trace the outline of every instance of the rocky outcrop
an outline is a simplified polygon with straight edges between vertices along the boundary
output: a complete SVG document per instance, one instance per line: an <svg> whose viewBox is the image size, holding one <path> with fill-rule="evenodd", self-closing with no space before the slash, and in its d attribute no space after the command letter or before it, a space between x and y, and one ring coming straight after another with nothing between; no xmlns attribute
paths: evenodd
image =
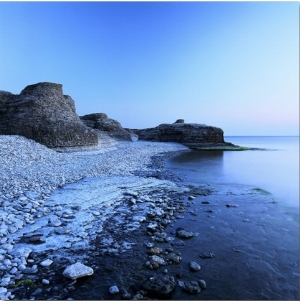
<svg viewBox="0 0 300 301"><path fill-rule="evenodd" d="M185 145L189 147L195 147L211 145L225 145L224 136L223 130L219 128L203 124L185 123L183 119L178 119L175 123L171 124L162 124L154 128L150 128L137 130L132 130L137 134L141 140L157 141L166 142L177 142Z"/></svg>
<svg viewBox="0 0 300 301"><path fill-rule="evenodd" d="M117 121L108 117L105 113L92 113L94 114L90 114L82 116L80 118L84 123L87 126L93 129L96 129L102 131L106 133L113 138L118 139L116 140L136 141L139 137L128 129L124 129L121 124Z"/></svg>
<svg viewBox="0 0 300 301"><path fill-rule="evenodd" d="M18 95L3 91L0 91L0 134L5 135L21 135L34 140L51 148L62 147L89 146L98 144L98 136L96 132L84 125L76 113L73 99L69 96L63 95L62 84L43 82L28 86Z"/></svg>

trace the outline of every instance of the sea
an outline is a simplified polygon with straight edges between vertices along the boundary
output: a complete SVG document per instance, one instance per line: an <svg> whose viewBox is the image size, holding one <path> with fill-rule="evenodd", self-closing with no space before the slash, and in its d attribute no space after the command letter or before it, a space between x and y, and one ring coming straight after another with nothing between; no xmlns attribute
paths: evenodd
<svg viewBox="0 0 300 301"><path fill-rule="evenodd" d="M167 164L169 168L175 171L185 173L188 180L198 183L240 184L251 185L264 190L272 194L276 200L285 206L295 207L295 210L299 210L299 136L225 136L224 140L233 144L252 148L256 148L259 150L231 151L220 151L216 150L204 151L194 150L190 152L181 154L170 159Z"/></svg>

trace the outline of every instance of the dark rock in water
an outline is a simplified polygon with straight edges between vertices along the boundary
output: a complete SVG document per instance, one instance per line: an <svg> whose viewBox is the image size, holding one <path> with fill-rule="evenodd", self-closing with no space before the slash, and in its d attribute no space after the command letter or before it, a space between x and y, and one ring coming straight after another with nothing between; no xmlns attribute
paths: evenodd
<svg viewBox="0 0 300 301"><path fill-rule="evenodd" d="M134 141L138 139L138 136L132 132L128 129L124 129L121 124L117 121L113 119L108 118L106 114L104 113L95 113L86 115L80 117L81 119L85 124L87 126L91 128L99 130L107 133L111 137L119 140Z"/></svg>
<svg viewBox="0 0 300 301"><path fill-rule="evenodd" d="M193 232L189 231L186 230L180 227L176 229L176 236L180 238L186 238L184 239L190 238L194 236Z"/></svg>
<svg viewBox="0 0 300 301"><path fill-rule="evenodd" d="M194 281L188 281L190 282L185 282L184 285L183 289L188 292L192 294L198 294L201 290L200 286L199 286L198 282Z"/></svg>
<svg viewBox="0 0 300 301"><path fill-rule="evenodd" d="M96 132L84 125L76 113L74 101L70 96L63 95L62 84L43 82L28 86L18 95L3 91L0 91L0 134L5 135L21 135L34 140L51 148L60 147L89 146L98 144L98 136Z"/></svg>
<svg viewBox="0 0 300 301"><path fill-rule="evenodd" d="M174 289L176 284L174 277L166 275L159 274L155 276L150 278L143 284L143 288L152 293L159 295L167 295L171 293Z"/></svg>
<svg viewBox="0 0 300 301"><path fill-rule="evenodd" d="M216 127L210 126L203 124L185 123L181 118L172 124L162 124L154 128L141 129L137 130L132 130L137 134L141 140L145 140L161 142L177 142L185 145L189 147L194 147L212 145L228 145L224 140L224 134L222 129Z"/></svg>

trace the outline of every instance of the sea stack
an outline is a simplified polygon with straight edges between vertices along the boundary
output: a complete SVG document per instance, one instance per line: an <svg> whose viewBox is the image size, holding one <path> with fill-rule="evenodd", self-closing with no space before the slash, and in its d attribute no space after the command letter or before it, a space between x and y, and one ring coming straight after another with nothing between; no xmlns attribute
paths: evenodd
<svg viewBox="0 0 300 301"><path fill-rule="evenodd" d="M15 95L9 92L0 91L0 135L21 135L34 140L51 148L62 147L92 146L98 144L98 136L96 132L84 125L76 113L74 100L69 95L63 95L62 84L43 82L39 83L27 86L19 95Z"/></svg>

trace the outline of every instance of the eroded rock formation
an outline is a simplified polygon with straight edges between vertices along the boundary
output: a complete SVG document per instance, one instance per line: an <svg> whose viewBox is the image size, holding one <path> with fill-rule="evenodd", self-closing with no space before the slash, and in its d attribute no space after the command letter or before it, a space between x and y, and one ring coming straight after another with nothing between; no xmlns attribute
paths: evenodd
<svg viewBox="0 0 300 301"><path fill-rule="evenodd" d="M62 85L48 82L43 82L27 86L19 95L15 95L9 92L0 91L0 134L9 135L21 135L34 140L51 148L62 147L84 146L97 145L98 141L98 136L96 132L84 125L76 113L74 100L69 96L63 94Z"/></svg>
<svg viewBox="0 0 300 301"><path fill-rule="evenodd" d="M113 119L106 117L108 116L104 113L95 113L86 115L80 117L81 119L85 124L88 127L102 131L106 133L113 138L120 140L134 141L138 139L138 136L129 130L128 129L124 129L121 124L117 121Z"/></svg>
<svg viewBox="0 0 300 301"><path fill-rule="evenodd" d="M172 124L162 124L157 127L137 130L132 130L137 134L141 140L157 141L166 142L177 142L185 145L189 147L194 147L212 145L222 145L227 143L224 140L224 134L222 129L217 127L209 126L204 124L184 123L183 119L181 119Z"/></svg>

